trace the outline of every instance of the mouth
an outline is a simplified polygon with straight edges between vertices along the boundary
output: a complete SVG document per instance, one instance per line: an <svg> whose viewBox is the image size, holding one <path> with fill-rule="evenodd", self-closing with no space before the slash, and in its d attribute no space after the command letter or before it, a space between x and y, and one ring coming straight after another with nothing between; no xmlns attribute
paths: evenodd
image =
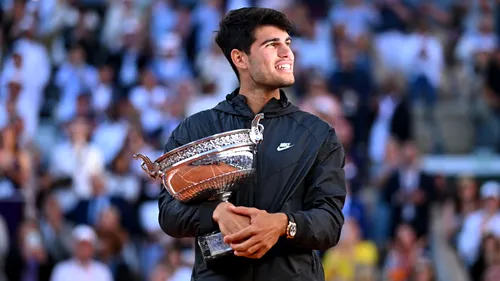
<svg viewBox="0 0 500 281"><path fill-rule="evenodd" d="M275 66L275 70L276 69L279 71L290 72L294 69L293 68L291 63L281 63L283 64L279 64Z"/></svg>

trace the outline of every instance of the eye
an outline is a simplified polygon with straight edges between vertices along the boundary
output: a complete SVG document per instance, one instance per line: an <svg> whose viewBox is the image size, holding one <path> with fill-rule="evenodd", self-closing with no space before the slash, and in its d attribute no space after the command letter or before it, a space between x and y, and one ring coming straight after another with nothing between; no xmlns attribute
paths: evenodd
<svg viewBox="0 0 500 281"><path fill-rule="evenodd" d="M276 45L276 43L274 42L267 44L266 47L275 47Z"/></svg>

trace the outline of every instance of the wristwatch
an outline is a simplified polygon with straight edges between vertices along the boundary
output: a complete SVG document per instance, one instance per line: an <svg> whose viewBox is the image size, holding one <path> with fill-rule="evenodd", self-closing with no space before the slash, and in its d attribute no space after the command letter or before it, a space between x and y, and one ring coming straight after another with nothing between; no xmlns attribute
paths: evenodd
<svg viewBox="0 0 500 281"><path fill-rule="evenodd" d="M286 231L286 238L289 239L293 239L295 236L297 232L297 226L294 219L292 215L287 215L288 219L288 223Z"/></svg>

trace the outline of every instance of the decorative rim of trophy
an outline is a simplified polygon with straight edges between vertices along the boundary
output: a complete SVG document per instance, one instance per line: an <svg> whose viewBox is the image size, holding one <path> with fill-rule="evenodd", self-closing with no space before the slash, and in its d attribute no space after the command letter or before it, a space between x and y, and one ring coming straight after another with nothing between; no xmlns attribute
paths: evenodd
<svg viewBox="0 0 500 281"><path fill-rule="evenodd" d="M224 132L199 139L186 144L174 149L162 155L153 161L143 154L134 154L133 158L143 160L141 167L150 177L156 180L161 179L163 185L172 196L179 201L186 202L200 197L214 199L216 197L226 201L231 193L232 185L238 181L245 178L254 172L254 167L249 161L253 159L253 156L248 157L248 153L255 154L257 146L263 139L264 126L258 122L264 118L264 114L260 113L255 116L251 124L251 129L240 129ZM170 181L178 170L190 165L201 165L210 160L212 164L218 161L227 162L226 158L231 160L231 166L235 161L234 170L220 175L202 179L194 183L179 190L173 187ZM245 163L238 165L237 161Z"/></svg>

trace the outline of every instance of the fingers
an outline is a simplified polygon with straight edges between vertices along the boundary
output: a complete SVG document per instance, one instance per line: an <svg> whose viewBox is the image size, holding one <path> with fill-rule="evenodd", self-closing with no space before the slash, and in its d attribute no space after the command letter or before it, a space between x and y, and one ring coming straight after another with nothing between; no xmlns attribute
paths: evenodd
<svg viewBox="0 0 500 281"><path fill-rule="evenodd" d="M241 241L246 240L255 234L256 234L255 228L251 226L249 226L233 234L224 237L224 242L228 244L236 243L237 241Z"/></svg>
<svg viewBox="0 0 500 281"><path fill-rule="evenodd" d="M269 250L270 248L267 244L263 244L259 243L251 247L247 250L243 252L239 252L235 251L235 255L254 259L259 259L265 255Z"/></svg>
<svg viewBox="0 0 500 281"><path fill-rule="evenodd" d="M233 213L246 216L254 216L258 214L260 210L259 210L255 208L251 208L239 206L238 207L234 206L229 206L229 211L230 209Z"/></svg>
<svg viewBox="0 0 500 281"><path fill-rule="evenodd" d="M257 240L255 236L253 237L240 243L232 243L231 245L232 249L236 252L240 252L248 254L252 254L259 248L258 245L261 241L260 242L258 238ZM250 251L252 247L256 247L257 245L257 248L252 251Z"/></svg>

